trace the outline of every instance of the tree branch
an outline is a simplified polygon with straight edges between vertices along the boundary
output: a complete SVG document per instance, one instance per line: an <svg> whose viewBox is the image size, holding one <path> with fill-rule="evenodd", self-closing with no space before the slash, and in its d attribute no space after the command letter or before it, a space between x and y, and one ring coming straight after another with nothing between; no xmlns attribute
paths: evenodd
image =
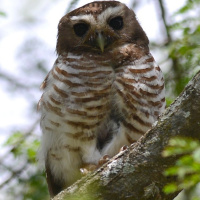
<svg viewBox="0 0 200 200"><path fill-rule="evenodd" d="M174 164L178 158L178 156L168 157L162 157L161 153L167 145L170 138L174 136L182 136L191 137L200 140L200 71L196 75L181 94L167 110L154 127L149 131L136 143L132 145L128 149L112 158L111 160L96 171L83 178L56 196L53 200L61 200L65 199L70 200L74 200L78 199L85 200L109 200L111 199L126 200L132 199L137 200L172 200L178 193L167 195L163 193L162 188L168 183L176 180L176 177L168 178L163 175L164 170Z"/></svg>
<svg viewBox="0 0 200 200"><path fill-rule="evenodd" d="M164 26L167 37L167 43L169 43L173 40L172 39L169 29L169 25L167 24L166 15L166 10L163 3L163 0L158 0L158 2L161 14L162 21Z"/></svg>

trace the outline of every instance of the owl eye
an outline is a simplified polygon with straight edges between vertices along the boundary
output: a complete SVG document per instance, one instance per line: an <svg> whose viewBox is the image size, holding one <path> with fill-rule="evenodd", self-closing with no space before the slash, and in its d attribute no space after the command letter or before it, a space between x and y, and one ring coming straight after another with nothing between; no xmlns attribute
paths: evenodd
<svg viewBox="0 0 200 200"><path fill-rule="evenodd" d="M119 30L123 28L123 18L120 16L113 18L109 21L109 26L113 28L115 30Z"/></svg>
<svg viewBox="0 0 200 200"><path fill-rule="evenodd" d="M89 28L89 25L85 23L78 23L73 26L74 31L77 36L81 37L85 35Z"/></svg>

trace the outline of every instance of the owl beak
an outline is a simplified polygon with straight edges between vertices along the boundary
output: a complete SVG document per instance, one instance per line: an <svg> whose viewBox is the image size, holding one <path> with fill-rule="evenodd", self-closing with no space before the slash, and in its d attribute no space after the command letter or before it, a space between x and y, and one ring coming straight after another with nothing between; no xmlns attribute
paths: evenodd
<svg viewBox="0 0 200 200"><path fill-rule="evenodd" d="M105 43L105 39L101 32L97 32L97 34L96 32L97 36L96 40L97 44L103 53L104 51Z"/></svg>

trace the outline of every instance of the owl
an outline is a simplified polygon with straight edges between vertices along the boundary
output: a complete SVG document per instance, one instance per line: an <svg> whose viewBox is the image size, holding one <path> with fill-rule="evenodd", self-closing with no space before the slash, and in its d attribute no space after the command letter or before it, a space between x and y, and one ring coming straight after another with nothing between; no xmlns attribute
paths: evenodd
<svg viewBox="0 0 200 200"><path fill-rule="evenodd" d="M122 146L131 144L137 141L152 125L158 118L165 108L165 97L164 80L161 70L150 53L148 45L149 43L148 38L138 22L133 11L124 4L117 1L96 1L74 10L62 17L58 25L58 33L56 49L58 56L51 70L42 84L43 94L38 104L41 115L41 128L43 133L40 153L45 165L49 190L52 197L68 186L72 184L81 177L80 168L85 165L90 164L97 165L100 159L105 155L112 157L117 154Z"/></svg>

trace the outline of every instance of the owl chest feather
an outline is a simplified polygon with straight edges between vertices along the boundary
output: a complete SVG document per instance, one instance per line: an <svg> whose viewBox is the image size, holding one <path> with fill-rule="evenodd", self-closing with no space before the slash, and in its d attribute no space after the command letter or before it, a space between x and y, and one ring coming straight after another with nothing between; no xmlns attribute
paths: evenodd
<svg viewBox="0 0 200 200"><path fill-rule="evenodd" d="M106 61L97 62L94 60L85 59L81 56L70 55L64 60L60 57L51 72L48 79L48 85L43 96L43 102L44 112L48 110L45 115L45 120L48 125L49 130L54 129L60 132L65 132L70 138L85 140L94 138L98 128L109 116L109 112L111 104L113 87L112 87L115 77L115 73L111 66L110 67ZM62 121L62 126L60 125Z"/></svg>
<svg viewBox="0 0 200 200"><path fill-rule="evenodd" d="M117 128L122 127L126 130L130 143L136 140L150 128L152 123L156 120L161 110L164 110L164 95L163 91L164 85L162 77L159 70L155 64L151 55L145 56L138 60L116 68L111 65L110 59L100 59L90 56L86 57L69 54L64 57L60 56L54 66L47 80L47 86L43 95L43 119L41 122L43 129L49 132L56 132L68 138L64 140L72 146L79 146L80 143L85 142L96 141L98 134L103 135L100 137L111 138L107 135L118 131Z"/></svg>

